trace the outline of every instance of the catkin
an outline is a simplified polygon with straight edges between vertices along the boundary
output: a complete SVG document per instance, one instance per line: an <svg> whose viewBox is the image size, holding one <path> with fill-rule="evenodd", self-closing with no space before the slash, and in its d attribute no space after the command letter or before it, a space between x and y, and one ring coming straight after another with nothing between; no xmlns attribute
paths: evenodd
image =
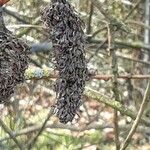
<svg viewBox="0 0 150 150"><path fill-rule="evenodd" d="M28 57L29 49L30 49L27 44L26 44L22 41L16 38L16 36L11 33L8 29L6 29L3 19L2 12L2 8L0 8L0 103L5 103L9 102L11 96L14 92L14 87L15 89L16 85L23 82L25 78L24 75L24 73L28 65Z"/></svg>
<svg viewBox="0 0 150 150"><path fill-rule="evenodd" d="M52 0L51 5L44 9L42 16L42 19L51 35L50 38L52 40L54 52L54 57L56 62L55 64L56 68L59 72L59 77L56 81L55 89L57 94L57 101L55 105L55 112L61 123L72 122L73 118L78 111L82 103L82 95L84 90L85 84L86 79L88 78L87 63L86 63L84 47L86 42L84 33L83 28L84 23L82 21L78 16L72 6L65 0Z"/></svg>

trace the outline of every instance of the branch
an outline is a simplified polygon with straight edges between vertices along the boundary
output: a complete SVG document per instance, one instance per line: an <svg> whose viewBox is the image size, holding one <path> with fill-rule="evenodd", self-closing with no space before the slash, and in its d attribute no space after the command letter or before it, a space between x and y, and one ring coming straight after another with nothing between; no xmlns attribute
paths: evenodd
<svg viewBox="0 0 150 150"><path fill-rule="evenodd" d="M143 0L139 0L131 10L127 15L125 18L126 21L134 11L139 5Z"/></svg>
<svg viewBox="0 0 150 150"><path fill-rule="evenodd" d="M150 51L150 45L148 44L144 44L143 42L139 41L129 41L131 42L126 41L122 41L118 39L117 39L115 40L114 41L114 47L121 48L135 48L135 50L138 49L138 50L140 49L144 49ZM50 43L46 43L46 42L44 43L40 43L31 45L31 52L43 52L52 51L52 48L53 46L51 42ZM105 40L107 39L91 39L90 35L87 40L90 44L100 44L105 43ZM107 44L105 44L101 47L104 48L108 47L107 46Z"/></svg>
<svg viewBox="0 0 150 150"><path fill-rule="evenodd" d="M119 111L120 111L121 114L126 115L130 117L134 120L136 118L136 114L126 107L125 108L122 104L117 101L113 100L106 96L101 94L93 89L87 88L86 87L85 94L89 97L105 104L108 106L113 108ZM72 131L81 132L86 130L95 129L99 130L100 129L109 128L113 128L113 126L111 125L91 124L87 126L82 128L74 126L70 125L72 126L61 124L53 124L47 123L44 128L59 129L67 129ZM23 129L19 131L15 132L12 133L14 137L15 137L29 133L41 130L41 129L43 125L34 125L34 126ZM149 132L150 123L147 119L143 118L141 118L140 123L142 123L148 127L146 130ZM2 142L10 138L7 136L5 137L0 139L0 142ZM145 126L144 129L138 129L141 130L138 132L143 132L143 130L145 130ZM126 130L130 127L125 126L127 127Z"/></svg>
<svg viewBox="0 0 150 150"><path fill-rule="evenodd" d="M23 36L25 34L29 33L31 29L32 30L33 29L29 27L29 28L24 29L23 31L18 34L17 33L17 37L19 37L19 38ZM40 21L40 17L37 17L32 24L33 25L38 25Z"/></svg>
<svg viewBox="0 0 150 150"><path fill-rule="evenodd" d="M92 2L91 2L90 6L90 10L87 24L88 25L87 28L86 33L89 34L91 33L91 29L92 25L91 27L93 13L94 12L94 8Z"/></svg>
<svg viewBox="0 0 150 150"><path fill-rule="evenodd" d="M65 129L76 132L84 132L84 131L93 129L98 130L102 130L108 128L114 128L114 126L110 124L110 125L105 124L101 124L93 123L84 127L79 127L72 125L66 125L58 123L59 124L53 123L55 124L49 123L47 123L45 127L46 130L46 128L55 129ZM42 126L40 125L34 125L23 129L19 131L13 132L12 134L16 137L24 135L30 133L35 132L40 130ZM138 132L143 133L143 132L150 133L148 126L147 128L141 126L141 127L138 128ZM125 125L127 126L120 126L121 130L127 131L130 127L130 125ZM6 140L10 139L10 137L8 136L4 136L6 137L0 138L0 143L1 143Z"/></svg>
<svg viewBox="0 0 150 150"><path fill-rule="evenodd" d="M124 24L125 23L120 20L116 18L110 13L103 8L103 4L98 0L91 0L91 1L98 10L104 15L108 22L110 22L110 24L117 26L117 29L120 29L126 32L130 32L130 29Z"/></svg>
<svg viewBox="0 0 150 150"><path fill-rule="evenodd" d="M28 150L31 150L34 145L36 142L38 138L41 134L45 128L46 125L48 121L53 114L53 109L51 108L46 118L39 131L35 137L29 142Z"/></svg>
<svg viewBox="0 0 150 150"><path fill-rule="evenodd" d="M149 100L150 92L150 82L149 80L147 87L147 88L144 95L143 100L138 113L136 118L129 133L122 146L121 150L125 150L131 141L131 139L134 134L135 133L139 123L142 117L142 115L144 111L148 100Z"/></svg>
<svg viewBox="0 0 150 150"><path fill-rule="evenodd" d="M99 102L101 102L107 105L108 106L113 108L119 111L121 114L126 115L130 117L134 120L136 119L137 114L136 114L131 110L124 106L119 102L116 100L110 98L105 95L103 95L96 91L90 88L86 88L85 90L85 94L90 98L97 100ZM150 121L146 120L148 119L142 118L141 117L140 123L142 123L149 127L150 127Z"/></svg>
<svg viewBox="0 0 150 150"><path fill-rule="evenodd" d="M4 7L3 10L4 12L11 16L15 18L20 22L24 23L25 24L30 24L30 23L26 21L22 18L20 18L21 15L16 12L14 12Z"/></svg>
<svg viewBox="0 0 150 150"><path fill-rule="evenodd" d="M8 133L10 137L16 144L20 150L23 150L22 146L20 144L12 132L4 123L0 118L0 126L2 126L2 127L6 133Z"/></svg>
<svg viewBox="0 0 150 150"><path fill-rule="evenodd" d="M63 124L57 123L59 124L53 123L55 124L49 123L47 123L45 127L45 128L56 129L65 129L76 132L82 132L86 130L96 129L97 130L108 128L113 128L113 126L112 125L100 124L93 123L89 125L88 125L85 127L79 127L72 125ZM15 137L27 134L33 132L35 132L41 130L42 126L40 125L32 125L34 126L28 127L26 128L16 132L13 132L13 134ZM0 139L0 143L6 140L11 139L7 136L5 137Z"/></svg>
<svg viewBox="0 0 150 150"><path fill-rule="evenodd" d="M111 62L112 74L113 74L112 81L112 92L113 90L115 100L119 101L120 103L120 98L119 94L118 83L117 76L118 78L118 66L116 53L115 49L111 49L110 47ZM119 127L118 122L119 118L118 116L118 112L115 108L114 111L114 124L115 138L116 150L119 150L120 148L119 132ZM112 30L112 35L107 35L111 37L110 39L111 39L112 44L114 44L114 40L115 36L114 32Z"/></svg>
<svg viewBox="0 0 150 150"><path fill-rule="evenodd" d="M38 68L28 68L25 73L26 80L39 80L44 79L49 80L51 77L51 79L55 79L59 77L58 76L57 72L50 68L36 69ZM150 79L150 75L134 75L128 74L126 75L119 75L118 74L117 79ZM89 78L92 79L103 80L107 81L113 78L113 75L106 75L100 74L102 75L98 74L100 75L94 75Z"/></svg>
<svg viewBox="0 0 150 150"><path fill-rule="evenodd" d="M135 50L138 49L139 50L140 49L144 49L150 51L150 45L148 44L144 44L143 42L139 41L122 41L118 39L115 39L114 42L114 47L117 48L115 47L119 48L117 47L121 48L119 47L126 48L135 48ZM98 44L102 43L104 40L102 39L90 39L90 36L88 42Z"/></svg>
<svg viewBox="0 0 150 150"><path fill-rule="evenodd" d="M125 48L136 49L134 50L139 49L137 50L142 49L144 49L148 51L150 51L150 45L148 44L144 44L143 42L139 41L133 41L127 42L129 41L122 41L117 39L115 40L114 41L114 48L123 48L121 49ZM53 46L51 42L47 43L49 42L43 42L45 43L40 43L31 45L31 53L38 52L48 52L52 51L52 48ZM98 47L104 48L107 48L108 47L106 41L106 39L91 39L91 37L88 37L87 42L88 40L89 44L98 44L102 45ZM103 44L104 43L106 44Z"/></svg>

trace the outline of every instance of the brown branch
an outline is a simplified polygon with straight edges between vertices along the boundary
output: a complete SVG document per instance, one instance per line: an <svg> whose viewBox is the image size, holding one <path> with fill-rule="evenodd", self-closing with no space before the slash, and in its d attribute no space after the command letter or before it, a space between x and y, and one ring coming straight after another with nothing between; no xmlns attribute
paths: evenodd
<svg viewBox="0 0 150 150"><path fill-rule="evenodd" d="M135 133L139 123L142 117L142 115L144 111L148 100L150 95L150 82L149 80L147 87L147 88L144 95L143 100L138 113L136 118L128 135L127 136L127 137L124 142L122 146L121 150L125 150L131 141L131 139L134 134Z"/></svg>
<svg viewBox="0 0 150 150"><path fill-rule="evenodd" d="M51 79L55 79L58 78L58 75L56 71L55 72L51 69L47 68L48 69L35 69L29 68L26 72L25 74L26 80L39 80L44 79L49 80L51 77ZM126 75L119 75L118 74L117 79L138 79L142 80L145 79L150 79L150 75L140 75L142 74L137 75L139 74L135 75L128 74ZM107 81L113 78L113 75L109 75L99 74L98 75L94 75L90 76L90 79L104 80Z"/></svg>
<svg viewBox="0 0 150 150"><path fill-rule="evenodd" d="M11 0L0 0L0 6L2 6L8 2L9 1Z"/></svg>

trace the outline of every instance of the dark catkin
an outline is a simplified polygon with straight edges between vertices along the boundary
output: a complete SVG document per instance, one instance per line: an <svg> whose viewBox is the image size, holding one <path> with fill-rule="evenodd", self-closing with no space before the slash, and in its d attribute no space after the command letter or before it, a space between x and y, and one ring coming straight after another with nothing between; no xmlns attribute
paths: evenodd
<svg viewBox="0 0 150 150"><path fill-rule="evenodd" d="M55 107L55 112L61 123L72 122L73 118L77 113L82 103L82 96L87 78L88 78L87 63L86 63L84 47L85 45L85 36L83 30L83 24L82 20L78 16L72 6L65 0L52 0L50 5L44 10L42 15L42 19L51 35L50 38L53 44L55 64L56 68L59 72L59 77L56 81L55 87L57 95L57 101Z"/></svg>
<svg viewBox="0 0 150 150"><path fill-rule="evenodd" d="M23 82L25 78L24 75L26 68L27 70L28 62L28 58L29 48L27 44L26 44L22 41L18 39L5 27L2 14L2 7L0 7L0 103L5 103L9 102L11 96L14 92L14 87L15 89L16 85Z"/></svg>

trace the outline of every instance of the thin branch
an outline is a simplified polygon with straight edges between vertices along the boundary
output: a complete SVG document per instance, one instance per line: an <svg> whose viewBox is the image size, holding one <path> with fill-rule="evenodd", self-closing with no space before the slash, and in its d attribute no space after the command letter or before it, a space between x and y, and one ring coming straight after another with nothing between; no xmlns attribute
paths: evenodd
<svg viewBox="0 0 150 150"><path fill-rule="evenodd" d="M89 39L93 38L98 34L103 31L107 29L107 27L104 27L100 29L95 31L91 36L88 36Z"/></svg>
<svg viewBox="0 0 150 150"><path fill-rule="evenodd" d="M150 26L145 24L145 23L133 20L127 20L126 23L130 24L134 24L142 27L143 28L150 30Z"/></svg>
<svg viewBox="0 0 150 150"><path fill-rule="evenodd" d="M118 39L115 39L114 44L114 48L131 48L129 49L135 48L135 50L138 49L136 50L143 49L149 51L150 51L150 45L148 44L144 44L143 42L139 41L129 41L131 42L127 41L123 41ZM103 42L104 41L106 40L104 39L89 39L88 43L89 42L90 43L99 44ZM106 44L105 47L107 46Z"/></svg>
<svg viewBox="0 0 150 150"><path fill-rule="evenodd" d="M108 128L114 128L114 126L110 124L103 124L99 123L101 124L93 123L89 124L85 127L78 127L73 125L69 126L71 125L66 125L58 123L59 124L53 123L54 124L50 123L47 123L45 127L46 130L46 128L53 129L65 129L76 132L80 132L80 133L85 131L88 130L94 129L97 130L102 130ZM33 125L31 126L18 131L12 133L16 137L24 135L30 133L36 132L40 130L41 129L41 125ZM150 127L144 127L140 126L137 131L137 132L141 133L145 132L143 133L150 133L149 128ZM128 125L121 125L120 128L121 130L126 131L132 126ZM4 137L0 138L0 143L2 143L2 142L10 139L9 135Z"/></svg>
<svg viewBox="0 0 150 150"><path fill-rule="evenodd" d="M111 48L111 46L107 47L109 48L111 59L111 65L113 77L112 78L112 90L114 94L115 100L119 101L120 103L120 99L118 87L118 83L117 79L118 75L118 69L117 58L115 49ZM119 132L119 128L118 121L119 120L118 116L118 112L115 108L114 111L114 124L115 138L116 150L119 150L120 148ZM107 44L110 45L114 43L115 34L114 31L111 32L111 27L110 26L110 30L108 26L108 39L110 39L110 43ZM113 27L112 29L113 30Z"/></svg>
<svg viewBox="0 0 150 150"><path fill-rule="evenodd" d="M91 0L91 3L92 1L94 5L103 15L103 17L104 15L106 19L109 23L110 21L110 24L117 26L117 30L122 30L126 32L130 32L130 29L123 23L125 22L123 22L117 18L116 18L110 13L104 9L103 4L103 3L98 0Z"/></svg>
<svg viewBox="0 0 150 150"><path fill-rule="evenodd" d="M31 24L25 20L19 16L22 16L18 13L10 10L4 7L4 9L3 7L4 12L18 20L18 21L23 23L26 24Z"/></svg>
<svg viewBox="0 0 150 150"><path fill-rule="evenodd" d="M92 3L91 1L90 7L90 11L88 20L88 24L86 33L89 34L91 33L91 28L92 18L94 10L94 8Z"/></svg>
<svg viewBox="0 0 150 150"><path fill-rule="evenodd" d="M96 129L97 130L108 128L113 128L113 125L102 124L92 123L88 125L85 127L79 127L72 125L63 124L57 123L59 124L53 123L54 124L50 123L47 123L45 127L46 130L46 128L55 129L65 129L76 132L82 132L86 130ZM13 134L15 137L23 135L34 132L38 131L43 127L40 125L34 125L29 127L28 127L19 131L13 132ZM6 140L10 139L10 137L6 136L0 139L0 143ZM124 128L123 125L122 128ZM125 130L127 129L126 127Z"/></svg>
<svg viewBox="0 0 150 150"><path fill-rule="evenodd" d="M116 100L112 99L109 97L100 93L99 92L87 87L86 86L85 93L89 98L91 98L97 100L99 102L101 102L107 105L108 106L113 108L119 111L121 114L126 115L130 117L134 120L136 119L137 114L135 113L131 110L124 106L119 102ZM150 121L146 120L148 119L142 118L141 117L140 123L142 123L149 127L150 127Z"/></svg>
<svg viewBox="0 0 150 150"><path fill-rule="evenodd" d="M126 59L127 60L136 62L141 63L146 65L150 65L150 62L137 59L128 57L129 56L124 56L123 54L123 56L119 54L117 54L117 57L122 59Z"/></svg>
<svg viewBox="0 0 150 150"><path fill-rule="evenodd" d="M149 61L145 61L133 58L132 58L127 55L122 54L124 55L121 54L116 54L117 58L124 59L131 61L132 61L144 64L146 65L150 65L150 62ZM108 56L108 53L102 51L98 52L103 55ZM95 52L87 51L91 54L92 54ZM99 57L98 55L97 57Z"/></svg>
<svg viewBox="0 0 150 150"><path fill-rule="evenodd" d="M20 150L24 150L21 145L13 134L11 130L6 126L4 122L0 119L0 125L4 130L5 132L9 134L10 138L14 141Z"/></svg>
<svg viewBox="0 0 150 150"><path fill-rule="evenodd" d="M44 42L46 43L42 43L32 44L31 47L31 53L37 53L44 52L48 52L52 51L52 43L48 42L50 43L46 42L48 43ZM131 58L127 56L122 55L124 56L120 55L122 54L117 54L117 57L123 59L127 59L128 60L137 62L142 63L146 65L150 65L150 62L145 61L137 59ZM108 54L101 51L99 52L104 55L108 55ZM89 52L93 54L93 53L94 52L88 51L86 52L90 53ZM104 48L103 45L102 48ZM96 48L99 49L99 48L100 47ZM120 46L119 48L121 48ZM95 51L94 53L95 54Z"/></svg>
<svg viewBox="0 0 150 150"><path fill-rule="evenodd" d="M88 62L90 62L92 58L96 55L97 55L97 54L102 47L107 43L108 39L105 39L98 47L95 51L93 55L91 55L91 56L88 60Z"/></svg>
<svg viewBox="0 0 150 150"><path fill-rule="evenodd" d="M115 39L114 42L114 48L126 49L127 48L131 50L134 49L134 50L138 49L137 50L141 49L145 50L150 51L150 45L148 44L144 44L143 42L139 41L124 41L117 39ZM52 48L53 46L51 42L47 43L49 42L43 42L45 43L41 43L33 44L31 46L31 53L36 52L48 52L52 51ZM103 39L94 39L90 37L87 37L87 40L89 44L97 44L95 45L99 44L98 49L97 47L98 51L100 48L107 48L108 46L106 39L107 38Z"/></svg>
<svg viewBox="0 0 150 150"><path fill-rule="evenodd" d="M28 28L27 28L22 31L18 34L17 33L17 37L19 37L19 38L23 36L25 34L29 33L31 29L32 31L32 28L30 27ZM40 17L37 17L33 23L31 24L34 25L38 25L40 21Z"/></svg>
<svg viewBox="0 0 150 150"><path fill-rule="evenodd" d="M142 117L142 115L144 111L148 100L150 95L150 82L149 80L147 87L147 88L144 95L143 100L138 113L136 118L128 135L127 136L127 137L124 142L122 146L121 150L125 150L131 141L131 139L134 134L135 133L139 123Z"/></svg>
<svg viewBox="0 0 150 150"><path fill-rule="evenodd" d="M143 0L139 0L131 10L127 15L125 18L126 21L134 11L139 5Z"/></svg>
<svg viewBox="0 0 150 150"><path fill-rule="evenodd" d="M48 80L50 79L54 79L58 78L58 76L57 72L50 68L38 69L40 68L36 69L38 68L34 69L36 68L32 69L34 68L28 68L26 71L25 76L27 81L28 80L39 80L44 79ZM142 79L140 80L145 79L150 79L150 75L135 75L128 74L124 75L118 75L117 78L120 79ZM103 80L107 81L113 78L113 75L109 75L97 74L99 75L94 75L89 78L92 79Z"/></svg>
<svg viewBox="0 0 150 150"><path fill-rule="evenodd" d="M38 138L42 133L45 128L46 125L48 121L53 114L53 109L52 106L45 120L40 129L34 138L30 141L28 146L28 150L31 150L33 146L34 146Z"/></svg>
<svg viewBox="0 0 150 150"><path fill-rule="evenodd" d="M86 88L85 93L88 97L103 103L110 107L111 107L119 111L120 111L121 114L126 115L130 117L134 120L136 117L136 113L126 107L125 108L122 104L115 100L110 98L105 95L103 95L96 91L90 88ZM45 125L45 128L56 129L67 129L73 131L81 132L86 130L95 129L100 129L109 128L113 128L113 126L107 125L105 124L104 126L100 124L99 126L96 122L96 125L92 124L89 125L83 128L72 126L74 125L68 126L70 125L58 124L53 124L49 123ZM29 127L16 132L14 132L12 133L14 137L15 137L29 133L41 130L41 129L43 125L35 125L30 127ZM148 128L149 129L150 125L150 123L147 119L143 118L139 122L147 126ZM5 137L0 139L0 142L2 142L10 138L7 136ZM142 131L145 130L145 126L144 129L140 129L139 133L140 132L144 132ZM129 127L125 128L128 129Z"/></svg>

